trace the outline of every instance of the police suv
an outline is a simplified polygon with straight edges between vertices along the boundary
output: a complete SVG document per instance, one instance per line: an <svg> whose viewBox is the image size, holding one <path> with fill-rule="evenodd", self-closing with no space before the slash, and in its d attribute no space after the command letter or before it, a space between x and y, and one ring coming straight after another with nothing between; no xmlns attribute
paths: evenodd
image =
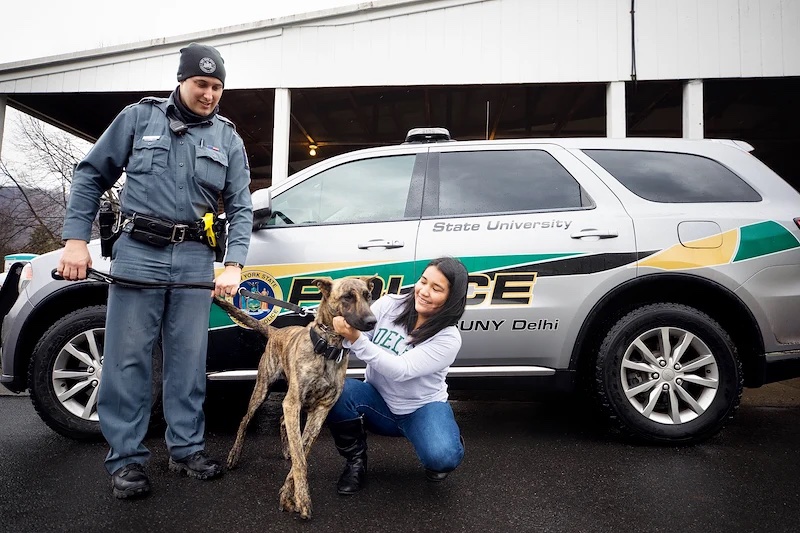
<svg viewBox="0 0 800 533"><path fill-rule="evenodd" d="M453 142L445 129L412 130L402 145L357 151L324 160L253 196L255 214L250 249L240 288L311 308L320 300L312 280L322 276L379 275L374 297L410 289L429 259L445 254L459 257L471 272L466 312L459 324L464 344L448 376L451 386L476 388L497 385L535 390L592 391L592 397L625 432L644 441L675 444L696 442L717 433L738 408L744 386L756 386L800 375L800 194L748 152L753 148L743 142L722 140L561 138ZM71 283L51 279L60 254L57 250L11 272L22 279L2 286L2 384L14 391L28 390L39 415L57 432L77 439L98 436L96 392L101 380L107 284L90 281ZM253 380L264 341L212 305L207 375L209 380ZM285 308L237 295L233 302L261 320L280 326L309 320ZM96 241L91 244L95 269L108 271ZM154 392L159 390L160 348L154 347ZM363 376L363 365L351 357L349 375Z"/></svg>

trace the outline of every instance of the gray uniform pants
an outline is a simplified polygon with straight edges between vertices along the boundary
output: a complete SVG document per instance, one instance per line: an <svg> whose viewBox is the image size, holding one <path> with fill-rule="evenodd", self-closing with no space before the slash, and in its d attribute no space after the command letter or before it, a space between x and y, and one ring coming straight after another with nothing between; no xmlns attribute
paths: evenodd
<svg viewBox="0 0 800 533"><path fill-rule="evenodd" d="M161 335L163 354L163 405L167 428L165 438L169 453L175 459L181 459L204 448L204 420L203 405L206 389L205 373L211 294L210 289L136 289L111 285L109 292L104 351L103 373L98 398L98 414L102 432L110 447L104 464L110 474L128 463L146 463L151 452L142 444L148 428L152 398L152 350ZM191 282L208 282L213 280L213 251L200 242L185 242L158 248L135 241L124 232L115 244L111 272L122 277L150 281Z"/></svg>

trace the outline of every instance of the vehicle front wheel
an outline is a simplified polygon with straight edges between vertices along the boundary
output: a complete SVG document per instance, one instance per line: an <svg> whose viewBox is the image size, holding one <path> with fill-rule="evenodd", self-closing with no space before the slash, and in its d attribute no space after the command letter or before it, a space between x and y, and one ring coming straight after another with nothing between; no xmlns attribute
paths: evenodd
<svg viewBox="0 0 800 533"><path fill-rule="evenodd" d="M51 326L36 345L30 365L29 380L31 400L38 414L49 427L64 436L79 440L97 440L102 437L97 412L97 396L102 377L104 339L105 335L106 306L99 305L79 309L64 316ZM159 421L160 412L162 355L160 343L156 343L153 355L153 412L150 420Z"/></svg>
<svg viewBox="0 0 800 533"><path fill-rule="evenodd" d="M595 377L602 406L625 433L652 443L669 444L688 444L701 441L715 435L738 409L743 389L742 373L735 346L726 331L707 314L686 305L664 303L644 306L625 315L609 330L598 353Z"/></svg>

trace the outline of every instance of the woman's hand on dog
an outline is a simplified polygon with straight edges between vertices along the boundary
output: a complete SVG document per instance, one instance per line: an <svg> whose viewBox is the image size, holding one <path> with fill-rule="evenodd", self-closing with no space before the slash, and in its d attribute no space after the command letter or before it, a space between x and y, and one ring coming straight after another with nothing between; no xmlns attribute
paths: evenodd
<svg viewBox="0 0 800 533"><path fill-rule="evenodd" d="M335 316L333 319L333 325L335 332L353 344L360 336L360 331L354 328L341 316Z"/></svg>

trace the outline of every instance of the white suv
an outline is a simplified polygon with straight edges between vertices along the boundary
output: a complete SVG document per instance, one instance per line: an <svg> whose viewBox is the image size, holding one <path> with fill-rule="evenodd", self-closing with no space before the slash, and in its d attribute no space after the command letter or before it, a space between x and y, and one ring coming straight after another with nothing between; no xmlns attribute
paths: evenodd
<svg viewBox="0 0 800 533"><path fill-rule="evenodd" d="M468 307L460 323L464 344L448 378L451 388L495 386L561 390L590 389L608 413L626 432L651 442L692 443L715 434L736 411L744 385L755 386L800 374L800 218L800 195L752 155L746 143L715 140L570 138L451 142L445 130L413 134L405 144L353 152L322 161L253 196L256 217L242 288L312 307L320 298L310 282L318 276L379 275L375 296L410 288L429 259L444 254L460 257L470 271ZM2 381L14 391L29 387L40 415L53 429L76 438L97 433L94 397L104 321L105 285L91 282L71 284L50 279L58 254L51 254L32 261L33 276L3 322ZM262 341L212 306L208 379L253 379ZM279 326L304 320L286 309L236 298L254 316ZM350 375L361 376L360 362L351 359Z"/></svg>

